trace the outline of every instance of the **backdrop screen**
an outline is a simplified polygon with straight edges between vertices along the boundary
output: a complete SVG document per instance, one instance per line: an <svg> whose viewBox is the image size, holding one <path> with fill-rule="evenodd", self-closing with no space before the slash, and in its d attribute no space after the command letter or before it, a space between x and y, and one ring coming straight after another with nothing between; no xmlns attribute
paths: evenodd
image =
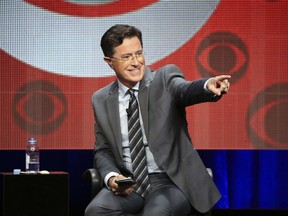
<svg viewBox="0 0 288 216"><path fill-rule="evenodd" d="M100 88L115 80L114 72L105 64L100 46L100 38L110 26L120 23L134 25L142 31L146 61L153 70L169 63L177 64L182 70L188 80L214 76L221 74L228 74L232 75L230 92L220 102L200 104L187 108L187 117L189 125L189 132L197 149L288 149L288 15L288 0L240 0L236 1L226 0L134 0L103 1L95 0L1 0L1 77L0 94L1 108L0 149L23 149L27 139L32 136L36 137L42 149L94 149L94 120L91 104L91 95Z"/></svg>

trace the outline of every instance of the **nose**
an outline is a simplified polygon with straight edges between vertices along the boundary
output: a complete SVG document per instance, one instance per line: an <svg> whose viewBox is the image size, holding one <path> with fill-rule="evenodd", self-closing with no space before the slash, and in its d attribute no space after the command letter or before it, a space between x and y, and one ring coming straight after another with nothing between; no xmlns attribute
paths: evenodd
<svg viewBox="0 0 288 216"><path fill-rule="evenodd" d="M138 61L137 55L134 54L132 55L131 64L136 65L140 64L139 63L139 59Z"/></svg>

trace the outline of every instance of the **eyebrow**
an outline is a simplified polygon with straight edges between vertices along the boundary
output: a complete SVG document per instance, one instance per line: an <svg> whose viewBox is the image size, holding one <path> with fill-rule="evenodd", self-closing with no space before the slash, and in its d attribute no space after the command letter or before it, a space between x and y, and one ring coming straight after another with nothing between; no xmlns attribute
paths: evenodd
<svg viewBox="0 0 288 216"><path fill-rule="evenodd" d="M131 55L133 54L133 53L125 53L120 56ZM139 50L135 52L134 53L143 52L143 48L142 50Z"/></svg>

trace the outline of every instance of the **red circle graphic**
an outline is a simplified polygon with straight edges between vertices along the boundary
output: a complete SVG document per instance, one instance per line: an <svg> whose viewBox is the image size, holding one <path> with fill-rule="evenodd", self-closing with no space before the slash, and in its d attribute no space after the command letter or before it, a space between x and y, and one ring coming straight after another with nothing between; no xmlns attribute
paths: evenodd
<svg viewBox="0 0 288 216"><path fill-rule="evenodd" d="M154 3L158 2L160 0L142 0L138 1L124 0L114 1L109 3L103 4L78 4L70 2L63 0L52 0L48 1L38 0L24 0L27 2L35 6L40 7L47 10L58 13L68 15L84 17L100 17L113 16L123 14L134 11L147 6Z"/></svg>

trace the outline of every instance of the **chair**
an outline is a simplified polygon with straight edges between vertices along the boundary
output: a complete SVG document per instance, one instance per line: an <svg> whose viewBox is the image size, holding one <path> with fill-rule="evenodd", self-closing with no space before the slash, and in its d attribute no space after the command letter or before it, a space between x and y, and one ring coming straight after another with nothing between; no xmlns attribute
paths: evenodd
<svg viewBox="0 0 288 216"><path fill-rule="evenodd" d="M83 178L88 181L91 182L91 199L95 197L97 193L101 190L103 182L99 173L95 168L89 168L91 169L87 169L83 174ZM206 168L209 174L213 179L213 173L211 168Z"/></svg>
<svg viewBox="0 0 288 216"><path fill-rule="evenodd" d="M102 187L103 181L98 171L94 168L90 168L85 171L82 176L85 180L91 183L91 198L92 200L101 189Z"/></svg>

